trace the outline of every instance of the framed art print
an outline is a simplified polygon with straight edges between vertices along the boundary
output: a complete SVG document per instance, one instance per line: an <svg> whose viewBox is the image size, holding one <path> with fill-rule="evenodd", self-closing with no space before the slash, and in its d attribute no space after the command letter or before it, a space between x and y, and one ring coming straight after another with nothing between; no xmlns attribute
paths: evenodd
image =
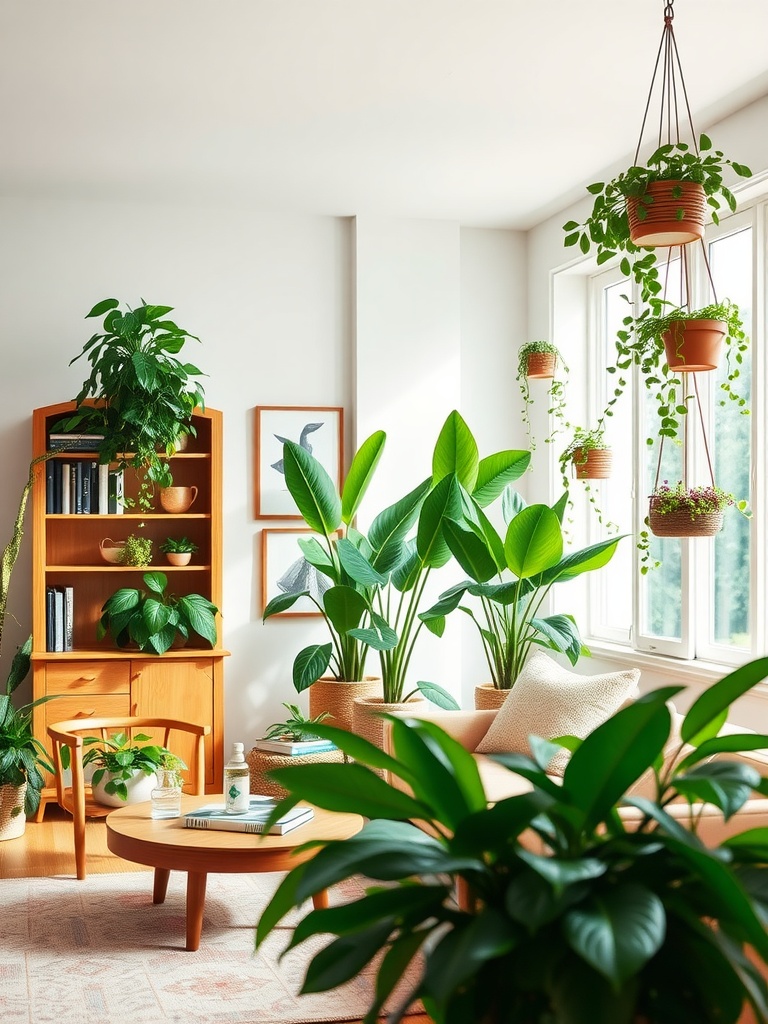
<svg viewBox="0 0 768 1024"><path fill-rule="evenodd" d="M321 539L319 535L309 529L293 528L261 530L262 582L262 611L272 599L282 594L308 591L320 602L324 592L332 586L330 578L321 573L305 559L298 543L300 537ZM318 608L307 596L298 599L290 609L275 614L281 616L297 616L320 615Z"/></svg>
<svg viewBox="0 0 768 1024"><path fill-rule="evenodd" d="M320 462L340 491L343 460L343 409L338 407L290 407L265 406L256 408L256 430L255 517L263 519L302 519L286 486L283 465L283 444L287 439L301 446Z"/></svg>

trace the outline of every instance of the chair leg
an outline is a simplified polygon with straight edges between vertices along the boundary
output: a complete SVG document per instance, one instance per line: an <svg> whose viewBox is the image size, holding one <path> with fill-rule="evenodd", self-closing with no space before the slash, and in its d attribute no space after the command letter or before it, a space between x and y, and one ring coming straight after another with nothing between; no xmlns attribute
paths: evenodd
<svg viewBox="0 0 768 1024"><path fill-rule="evenodd" d="M86 846L85 815L82 809L75 807L73 814L74 842L75 848L76 869L77 879L82 880L86 878Z"/></svg>

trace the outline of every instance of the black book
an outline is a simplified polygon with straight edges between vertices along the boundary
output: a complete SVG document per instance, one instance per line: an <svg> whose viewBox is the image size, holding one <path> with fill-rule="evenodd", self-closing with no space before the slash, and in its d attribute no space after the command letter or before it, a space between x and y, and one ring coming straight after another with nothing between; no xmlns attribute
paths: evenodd
<svg viewBox="0 0 768 1024"><path fill-rule="evenodd" d="M83 514L89 514L91 510L91 505L90 486L91 482L90 471L90 463L82 463L81 468L82 506L81 510Z"/></svg>
<svg viewBox="0 0 768 1024"><path fill-rule="evenodd" d="M60 514L62 510L62 475L61 464L58 460L54 460L54 486L53 509L54 514Z"/></svg>
<svg viewBox="0 0 768 1024"><path fill-rule="evenodd" d="M95 461L90 462L90 507L89 511L93 514L99 513L99 476L98 472L99 464Z"/></svg>
<svg viewBox="0 0 768 1024"><path fill-rule="evenodd" d="M54 483L55 463L49 459L46 465L46 514L52 514L54 510Z"/></svg>
<svg viewBox="0 0 768 1024"><path fill-rule="evenodd" d="M54 619L55 615L54 596L54 589L49 586L46 589L46 651L53 652L55 644L55 634Z"/></svg>

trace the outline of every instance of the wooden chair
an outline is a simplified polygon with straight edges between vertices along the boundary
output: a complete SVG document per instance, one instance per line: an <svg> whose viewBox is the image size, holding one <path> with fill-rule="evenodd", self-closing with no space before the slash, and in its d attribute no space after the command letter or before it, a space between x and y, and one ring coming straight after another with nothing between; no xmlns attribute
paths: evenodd
<svg viewBox="0 0 768 1024"><path fill-rule="evenodd" d="M57 800L61 807L73 815L75 855L77 878L81 880L86 877L85 826L87 817L105 817L111 809L93 801L90 786L85 780L83 765L83 737L95 735L105 739L117 732L126 732L129 737L144 732L152 733L154 742L170 749L187 763L189 769L181 773L184 777L184 791L201 796L205 791L205 763L204 740L212 728L173 719L125 716L104 718L81 718L52 724L47 728L52 744L52 756L56 779ZM71 785L67 785L61 759L62 746L68 747L70 755ZM178 736L174 747L173 734L187 734Z"/></svg>

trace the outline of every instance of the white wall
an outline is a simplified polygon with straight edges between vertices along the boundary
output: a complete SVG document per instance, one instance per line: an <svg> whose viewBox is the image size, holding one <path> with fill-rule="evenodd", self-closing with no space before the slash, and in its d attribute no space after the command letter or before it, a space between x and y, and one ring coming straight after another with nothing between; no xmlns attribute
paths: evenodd
<svg viewBox="0 0 768 1024"><path fill-rule="evenodd" d="M5 487L0 490L0 544L6 544L31 452L31 409L74 397L86 375L82 362L67 366L94 329L83 317L95 302L110 295L133 304L141 299L174 305L177 321L202 339L201 346L188 344L183 353L205 370L208 404L224 413L224 556L223 645L232 652L225 664L225 740L251 740L282 714L281 702L297 700L289 675L295 652L324 634L320 619L279 620L261 624L260 529L297 523L254 520L254 408L258 405L341 405L347 414L346 449L381 425L391 433L381 479L389 502L429 473L432 446L446 414L454 407L462 408L484 451L521 444L515 435L514 357L525 316L524 237L508 232L461 231L456 224L402 221L378 222L161 204L13 199L0 199L0 439ZM480 657L462 680L459 623L441 643L427 639L418 678L434 678L458 693L484 676ZM4 663L31 628L31 537L26 537L14 574L7 625Z"/></svg>

